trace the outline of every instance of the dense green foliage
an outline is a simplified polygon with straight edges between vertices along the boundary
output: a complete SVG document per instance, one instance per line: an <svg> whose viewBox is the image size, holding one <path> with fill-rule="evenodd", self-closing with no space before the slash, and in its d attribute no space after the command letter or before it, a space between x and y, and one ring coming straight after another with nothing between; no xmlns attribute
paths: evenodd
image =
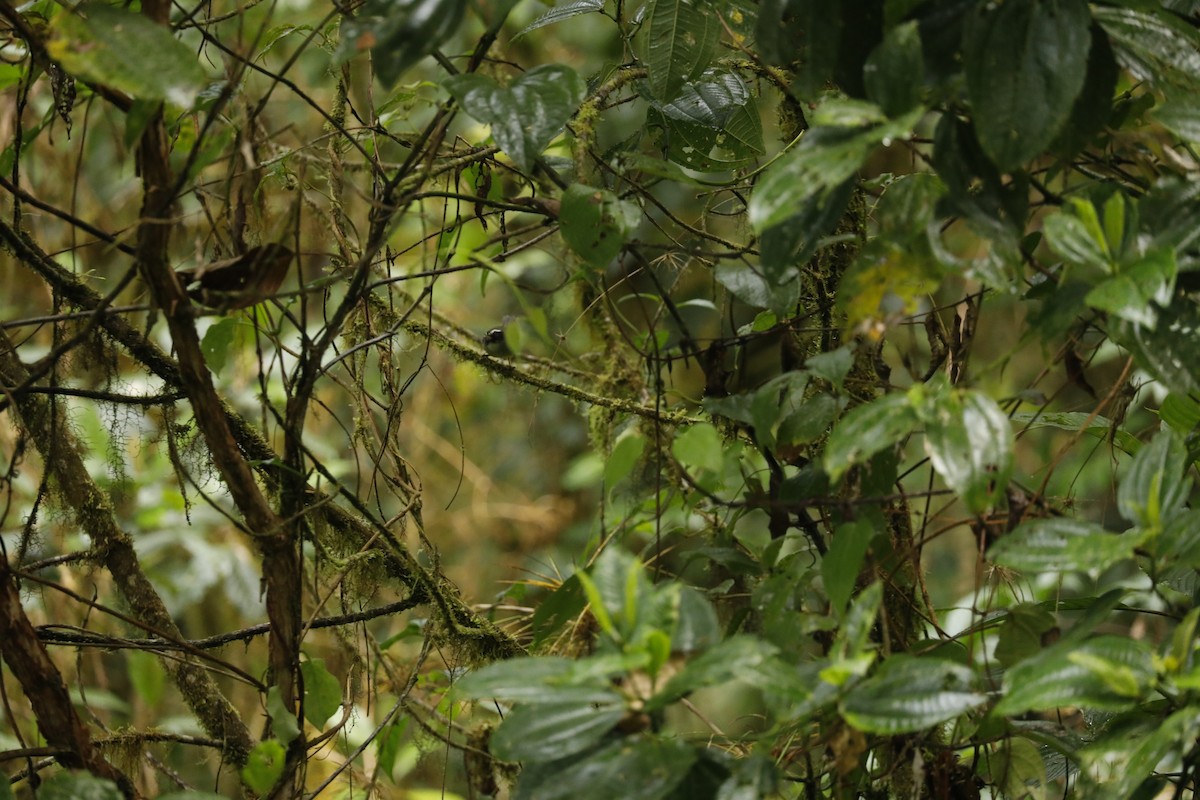
<svg viewBox="0 0 1200 800"><path fill-rule="evenodd" d="M1200 769L1200 511L1193 507L1200 421L1200 4L1187 0L649 0L645 1L373 0L331 8L316 4L0 4L6 27L0 281L0 437L1 629L0 797L452 797L744 800L751 798L1194 797Z"/></svg>

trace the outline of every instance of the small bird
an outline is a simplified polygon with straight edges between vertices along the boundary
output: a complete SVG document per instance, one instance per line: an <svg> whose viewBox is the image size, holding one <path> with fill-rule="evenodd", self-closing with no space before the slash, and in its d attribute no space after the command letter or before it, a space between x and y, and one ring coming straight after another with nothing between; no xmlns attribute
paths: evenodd
<svg viewBox="0 0 1200 800"><path fill-rule="evenodd" d="M485 352L494 357L501 358L512 356L512 352L506 340L504 327L497 327L489 330L481 337L481 342Z"/></svg>
<svg viewBox="0 0 1200 800"><path fill-rule="evenodd" d="M272 296L280 287L294 258L292 250L282 244L271 243L251 248L239 256L191 268L180 269L176 272L193 301L210 308L229 310L250 307Z"/></svg>

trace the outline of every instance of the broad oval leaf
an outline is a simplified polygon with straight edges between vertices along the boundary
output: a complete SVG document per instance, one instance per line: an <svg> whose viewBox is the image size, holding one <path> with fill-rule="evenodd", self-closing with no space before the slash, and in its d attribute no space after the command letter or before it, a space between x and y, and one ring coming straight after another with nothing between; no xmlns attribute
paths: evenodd
<svg viewBox="0 0 1200 800"><path fill-rule="evenodd" d="M83 5L73 11L62 10L54 17L46 47L50 55L72 74L90 82L109 86L142 100L166 101L183 108L190 108L208 79L192 51L173 36L169 28L156 24L142 15L120 8L97 3Z"/></svg>
<svg viewBox="0 0 1200 800"><path fill-rule="evenodd" d="M1103 569L1120 561L1131 558L1139 538L1135 536L1115 534L1086 521L1062 517L1052 517L1025 522L999 540L988 550L988 558L998 564L1024 571L1037 572Z"/></svg>
<svg viewBox="0 0 1200 800"><path fill-rule="evenodd" d="M738 680L764 688L763 676L773 674L767 667L778 653L777 648L764 640L744 635L737 635L725 640L687 663L647 704L649 710L660 709L697 689Z"/></svg>
<svg viewBox="0 0 1200 800"><path fill-rule="evenodd" d="M829 127L815 128L807 132L799 144L766 171L756 186L749 205L749 218L754 229L760 233L784 222L801 211L810 198L827 195L855 175L865 160L880 143L907 136L922 114L919 108L888 123L857 128Z"/></svg>
<svg viewBox="0 0 1200 800"><path fill-rule="evenodd" d="M1123 516L1140 527L1157 529L1181 510L1186 502L1191 486L1191 479L1186 473L1189 463L1187 450L1183 442L1168 428L1164 428L1153 440L1139 451L1120 483L1118 490L1118 504Z"/></svg>
<svg viewBox="0 0 1200 800"><path fill-rule="evenodd" d="M933 658L897 655L884 662L878 673L854 687L840 703L840 712L849 724L865 732L892 735L922 730L954 718L983 704L987 697L973 688L975 676L969 668L953 661Z"/></svg>
<svg viewBox="0 0 1200 800"><path fill-rule="evenodd" d="M644 737L622 739L592 752L553 762L535 762L525 766L512 796L516 800L611 800L616 797L625 800L658 800L664 797L682 781L699 755L696 748L680 740Z"/></svg>
<svg viewBox="0 0 1200 800"><path fill-rule="evenodd" d="M342 686L335 676L328 671L322 659L309 659L300 664L304 687L304 715L306 720L320 730L342 705Z"/></svg>
<svg viewBox="0 0 1200 800"><path fill-rule="evenodd" d="M1103 710L1124 710L1136 705L1138 696L1148 690L1154 676L1152 653L1144 643L1118 636L1102 636L1080 643L1061 643L1007 670L1003 682L1004 696L993 711L999 715L1012 716L1026 712L1072 706Z"/></svg>
<svg viewBox="0 0 1200 800"><path fill-rule="evenodd" d="M610 191L586 186L582 184L572 184L562 195L560 210L560 232L567 245L587 264L596 268L603 268L620 253L621 249L638 224L639 217L635 206L620 199Z"/></svg>
<svg viewBox="0 0 1200 800"><path fill-rule="evenodd" d="M125 796L114 782L83 772L61 772L53 775L41 784L37 792L37 799L42 800L122 800Z"/></svg>
<svg viewBox="0 0 1200 800"><path fill-rule="evenodd" d="M845 607L854 590L868 546L876 531L868 518L840 524L833 532L828 550L821 562L821 572L827 594L834 609L839 612Z"/></svg>
<svg viewBox="0 0 1200 800"><path fill-rule="evenodd" d="M963 43L964 70L981 146L1001 170L1013 170L1048 147L1061 130L1084 83L1091 40L1089 10L1084 0L1008 0L1002 3L980 3L974 12L968 14Z"/></svg>
<svg viewBox="0 0 1200 800"><path fill-rule="evenodd" d="M980 513L992 505L1007 483L1012 464L1012 434L1009 420L992 399L981 393L973 391L962 393L947 391L932 395L926 413L925 449L935 470L960 497L971 512Z"/></svg>
<svg viewBox="0 0 1200 800"><path fill-rule="evenodd" d="M492 698L529 703L549 703L582 702L611 703L618 701L620 696L607 687L607 682L600 677L586 683L569 683L576 663L570 659L554 656L540 656L518 658L495 662L467 675L455 684L455 692L461 696L479 699Z"/></svg>
<svg viewBox="0 0 1200 800"><path fill-rule="evenodd" d="M824 455L824 466L832 481L836 481L853 465L864 462L876 453L886 448L894 446L914 429L920 419L905 393L895 393L886 395L849 411L835 426L829 438Z"/></svg>
<svg viewBox="0 0 1200 800"><path fill-rule="evenodd" d="M1134 324L1122 319L1114 320L1109 330L1115 340L1133 354L1138 364L1163 383L1169 391L1185 394L1200 392L1200 375L1195 365L1200 363L1200 309L1194 301L1186 298L1176 298L1169 307L1158 311L1158 320L1153 328Z"/></svg>
<svg viewBox="0 0 1200 800"><path fill-rule="evenodd" d="M598 706L586 701L571 701L520 705L509 712L490 738L490 750L497 757L507 761L549 761L584 751L598 742L611 731L625 714L624 704L618 699Z"/></svg>
<svg viewBox="0 0 1200 800"><path fill-rule="evenodd" d="M1200 34L1167 11L1097 5L1093 12L1095 19L1107 33L1115 49L1118 61L1138 79L1159 83L1191 85L1200 81Z"/></svg>
<svg viewBox="0 0 1200 800"><path fill-rule="evenodd" d="M458 101L466 112L480 122L490 125L497 145L524 171L530 170L534 161L560 132L578 108L586 93L586 86L577 73L566 65L548 64L530 70L503 87L488 77L477 74L459 74L446 79L442 84Z"/></svg>

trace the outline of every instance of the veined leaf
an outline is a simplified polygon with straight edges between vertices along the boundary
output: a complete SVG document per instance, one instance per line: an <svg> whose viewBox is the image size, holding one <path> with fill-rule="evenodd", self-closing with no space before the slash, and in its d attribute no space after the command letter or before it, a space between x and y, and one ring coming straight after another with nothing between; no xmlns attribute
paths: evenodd
<svg viewBox="0 0 1200 800"><path fill-rule="evenodd" d="M545 148L563 129L582 101L586 90L584 83L575 71L565 65L549 64L534 68L515 79L507 87L501 87L488 77L477 74L459 74L446 79L444 85L472 117L492 127L492 134L497 144L524 171L531 169L533 162Z"/></svg>
<svg viewBox="0 0 1200 800"><path fill-rule="evenodd" d="M856 174L863 162L879 144L908 135L922 114L919 108L899 118L882 124L856 128L815 128L807 132L799 144L765 172L755 189L749 205L749 217L754 229L760 233L787 220L801 211L805 203L812 197L825 196Z"/></svg>
<svg viewBox="0 0 1200 800"><path fill-rule="evenodd" d="M895 393L886 395L851 410L836 424L829 438L824 455L824 466L832 481L836 481L853 465L867 460L876 453L886 448L894 446L914 429L919 420L917 413L905 394Z"/></svg>
<svg viewBox="0 0 1200 800"><path fill-rule="evenodd" d="M994 710L996 714L1011 716L1026 712L1072 706L1105 710L1124 710L1136 704L1136 695L1148 690L1154 674L1151 653L1145 644L1124 637L1102 636L1080 643L1062 643L1043 651L1038 655L1011 668L1003 677L1004 696ZM1136 688L1134 696L1115 689L1105 677L1105 671L1124 669Z"/></svg>
<svg viewBox="0 0 1200 800"><path fill-rule="evenodd" d="M982 147L1002 171L1013 170L1048 147L1068 119L1074 102L1084 85L1091 42L1089 9L1084 0L1008 0L1002 3L981 3L967 18L963 48L966 82Z"/></svg>
<svg viewBox="0 0 1200 800"><path fill-rule="evenodd" d="M972 513L980 513L990 507L1007 484L1012 465L1012 438L1010 422L993 400L979 392L942 391L932 395L923 415L925 419L925 448L935 470L959 496Z"/></svg>
<svg viewBox="0 0 1200 800"><path fill-rule="evenodd" d="M988 558L996 563L1020 570L1034 572L1102 569L1120 561L1131 558L1138 543L1138 536L1114 534L1086 521L1062 517L1053 517L1025 522L994 544L988 551Z"/></svg>
<svg viewBox="0 0 1200 800"><path fill-rule="evenodd" d="M192 51L173 36L169 28L156 24L142 15L117 7L90 2L71 11L63 10L54 17L46 46L48 53L73 75L93 83L106 85L143 100L167 101L185 109L190 108L208 79Z"/></svg>
<svg viewBox="0 0 1200 800"><path fill-rule="evenodd" d="M672 101L685 82L700 77L717 55L721 25L712 9L700 0L653 0L646 12L645 33L640 55L647 69L649 86L652 96L662 102Z"/></svg>
<svg viewBox="0 0 1200 800"><path fill-rule="evenodd" d="M585 700L519 705L510 711L493 733L490 742L491 753L505 761L547 761L572 755L592 747L611 731L625 714L624 702L619 697L611 701L597 705Z"/></svg>
<svg viewBox="0 0 1200 800"><path fill-rule="evenodd" d="M983 704L987 697L973 688L975 678L971 669L956 662L928 657L918 657L902 654L888 659L882 664L878 673L852 688L840 704L841 713L848 723L862 731L887 735L912 732L928 728L954 718Z"/></svg>
<svg viewBox="0 0 1200 800"><path fill-rule="evenodd" d="M575 0L554 7L542 14L513 37L514 41L532 31L579 15L598 12L603 9L605 0Z"/></svg>
<svg viewBox="0 0 1200 800"><path fill-rule="evenodd" d="M1123 516L1140 527L1156 529L1184 508L1191 488L1191 479L1186 473L1189 463L1187 449L1182 440L1168 428L1159 432L1152 441L1140 450L1121 481L1118 490L1118 504Z"/></svg>

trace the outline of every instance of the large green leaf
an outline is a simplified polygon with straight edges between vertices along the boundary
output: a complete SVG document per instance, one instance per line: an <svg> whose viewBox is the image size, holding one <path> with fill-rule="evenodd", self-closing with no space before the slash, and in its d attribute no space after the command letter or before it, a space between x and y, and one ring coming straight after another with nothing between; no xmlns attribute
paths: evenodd
<svg viewBox="0 0 1200 800"><path fill-rule="evenodd" d="M1200 81L1200 35L1181 20L1164 10L1155 11L1142 8L1097 5L1093 12L1095 18L1107 33L1114 46L1118 61L1138 79L1187 87L1195 87Z"/></svg>
<svg viewBox="0 0 1200 800"><path fill-rule="evenodd" d="M465 17L468 0L367 0L354 16L343 16L340 31L340 42L334 57L334 64L341 63L361 53L370 51L374 69L384 83L390 85L396 82L404 71L432 52L454 33Z"/></svg>
<svg viewBox="0 0 1200 800"><path fill-rule="evenodd" d="M1151 442L1140 450L1121 481L1118 490L1118 504L1123 516L1142 528L1157 529L1183 509L1191 489L1191 479L1186 473L1189 463L1187 451L1183 441L1168 428L1164 428Z"/></svg>
<svg viewBox="0 0 1200 800"><path fill-rule="evenodd" d="M1061 130L1084 83L1091 40L1089 10L1084 0L1008 0L1002 3L981 3L967 17L963 46L966 83L982 147L1001 170L1012 170L1046 149Z"/></svg>
<svg viewBox="0 0 1200 800"><path fill-rule="evenodd" d="M921 115L921 110L917 109L895 120L852 127L816 127L806 133L800 143L766 171L756 186L749 205L749 218L755 230L759 233L784 222L800 212L811 198L821 196L828 197L835 189L854 176L865 160L880 143L907 136Z"/></svg>
<svg viewBox="0 0 1200 800"><path fill-rule="evenodd" d="M636 206L620 199L610 191L573 183L562 195L559 218L561 235L569 247L587 264L595 268L603 268L618 255L641 219Z"/></svg>
<svg viewBox="0 0 1200 800"><path fill-rule="evenodd" d="M342 687L337 678L328 671L322 659L307 659L301 665L304 687L304 715L306 720L319 729L323 727L326 721L342 706Z"/></svg>
<svg viewBox="0 0 1200 800"><path fill-rule="evenodd" d="M925 420L925 449L934 468L950 488L954 489L971 512L981 513L993 504L1006 487L1012 464L1012 436L1010 422L993 400L980 392L941 391L933 394L922 412Z"/></svg>
<svg viewBox="0 0 1200 800"><path fill-rule="evenodd" d="M834 608L839 612L844 609L856 585L868 546L875 532L869 519L860 519L855 521L841 524L834 530L828 550L821 562L821 572L826 592Z"/></svg>
<svg viewBox="0 0 1200 800"><path fill-rule="evenodd" d="M1104 738L1093 747L1085 749L1082 754L1084 763L1111 764L1115 758L1122 765L1120 770L1097 770L1095 774L1111 774L1111 779L1091 788L1087 796L1111 798L1126 798L1148 796L1137 791L1140 785L1156 771L1160 764L1173 753L1182 755L1195 742L1200 721L1200 710L1193 705L1177 711L1153 727L1143 736L1131 736L1124 730L1117 736ZM1085 771L1081 784L1091 784Z"/></svg>
<svg viewBox="0 0 1200 800"><path fill-rule="evenodd" d="M554 656L537 656L495 662L469 674L455 684L455 692L462 696L479 699L492 698L529 703L559 703L580 702L613 703L620 699L601 677L585 682L573 683L575 663L570 659Z"/></svg>
<svg viewBox="0 0 1200 800"><path fill-rule="evenodd" d="M764 677L773 675L770 664L778 652L777 648L762 639L749 636L733 636L688 662L647 704L648 710L657 710L700 688L739 680L766 689Z"/></svg>
<svg viewBox="0 0 1200 800"><path fill-rule="evenodd" d="M625 714L625 704L619 699L597 705L585 700L521 705L510 711L494 732L490 740L490 750L497 757L507 761L549 761L584 751L597 743L612 730Z"/></svg>
<svg viewBox="0 0 1200 800"><path fill-rule="evenodd" d="M1113 534L1092 523L1065 517L1053 517L1025 522L999 540L988 550L988 558L996 563L1023 571L1037 572L1103 569L1125 559L1132 558L1134 549L1138 544L1138 536Z"/></svg>
<svg viewBox="0 0 1200 800"><path fill-rule="evenodd" d="M1152 329L1118 319L1111 327L1110 332L1115 340L1131 352L1139 365L1164 384L1169 391L1185 394L1200 392L1200 373L1195 365L1200 364L1200 308L1192 299L1178 298L1167 308L1159 311L1157 323Z"/></svg>
<svg viewBox="0 0 1200 800"><path fill-rule="evenodd" d="M625 800L658 800L668 794L686 775L698 756L697 749L681 741L647 737L638 737L619 740L582 756L576 755L554 762L535 762L525 766L512 796L516 800L611 800L616 797Z"/></svg>
<svg viewBox="0 0 1200 800"><path fill-rule="evenodd" d="M653 97L663 103L673 100L686 81L697 78L705 72L717 55L721 26L713 8L701 0L652 0L645 16L645 29L639 54L647 70L647 82Z"/></svg>
<svg viewBox="0 0 1200 800"><path fill-rule="evenodd" d="M1122 710L1132 707L1153 681L1154 673L1151 652L1144 643L1123 637L1102 636L1080 643L1064 642L1047 649L1031 659L1016 665L1006 672L1003 683L1004 696L994 710L997 715L1012 716L1026 712L1073 706L1101 710Z"/></svg>
<svg viewBox="0 0 1200 800"><path fill-rule="evenodd" d="M760 115L752 95L739 76L731 72L709 72L700 80L686 83L671 102L663 104L655 103L650 117L664 132L663 146L670 159L690 169L702 172L730 170L745 164L764 153Z"/></svg>
<svg viewBox="0 0 1200 800"><path fill-rule="evenodd" d="M829 438L824 455L824 468L834 482L853 465L867 460L876 453L889 447L893 447L913 430L920 419L906 394L892 393L852 409L836 424Z"/></svg>
<svg viewBox="0 0 1200 800"><path fill-rule="evenodd" d="M122 800L125 796L112 781L83 772L61 772L52 776L41 784L37 793L38 800Z"/></svg>
<svg viewBox="0 0 1200 800"><path fill-rule="evenodd" d="M551 141L559 134L581 103L586 92L585 84L575 71L565 65L549 64L534 68L515 79L505 88L486 76L475 74L461 74L447 78L443 84L459 102L467 113L479 121L490 125L497 145L524 171L530 170L534 161Z"/></svg>
<svg viewBox="0 0 1200 800"><path fill-rule="evenodd" d="M882 664L878 673L854 687L843 699L840 705L841 715L854 727L866 732L891 735L921 730L954 718L984 703L987 697L973 688L975 680L973 672L959 663L930 657L918 657L902 654L888 659Z"/></svg>
<svg viewBox="0 0 1200 800"><path fill-rule="evenodd" d="M924 67L920 36L916 21L899 25L889 31L882 42L870 56L863 68L864 80L869 98L875 102L890 116L897 116L909 111L920 102L923 88Z"/></svg>
<svg viewBox="0 0 1200 800"><path fill-rule="evenodd" d="M156 24L142 15L114 6L88 3L80 6L73 11L62 10L53 18L49 38L46 43L48 53L66 70L78 78L120 90L137 99L168 102L189 109L208 80L194 52L173 36L169 28Z"/></svg>

